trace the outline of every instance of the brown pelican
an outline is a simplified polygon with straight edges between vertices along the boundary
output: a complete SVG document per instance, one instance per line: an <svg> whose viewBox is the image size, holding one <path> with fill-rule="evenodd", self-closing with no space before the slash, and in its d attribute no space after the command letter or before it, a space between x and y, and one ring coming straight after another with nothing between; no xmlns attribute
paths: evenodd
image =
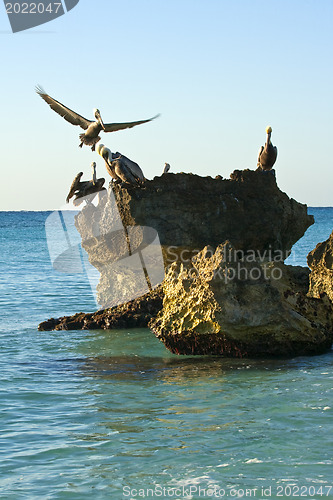
<svg viewBox="0 0 333 500"><path fill-rule="evenodd" d="M169 163L165 163L165 167L164 168L163 173L168 173L170 169L170 165Z"/></svg>
<svg viewBox="0 0 333 500"><path fill-rule="evenodd" d="M84 172L79 172L74 179L70 188L70 190L66 199L66 202L69 203L69 201L75 194L75 198L73 202L75 206L80 204L82 200L76 201L79 199L98 192L102 190L105 180L104 178L96 179L96 164L94 161L91 165L93 173L92 180L88 181L81 181L81 178Z"/></svg>
<svg viewBox="0 0 333 500"><path fill-rule="evenodd" d="M50 107L67 121L74 125L78 125L87 132L79 135L81 142L79 146L80 148L84 144L92 147L93 152L95 149L95 144L100 140L99 133L103 130L106 132L112 132L128 128L131 128L137 125L149 122L159 116L158 114L152 118L144 120L132 122L104 124L99 109L94 110L95 121L88 120L65 106L47 94L45 92L41 87L36 87L36 92L48 103Z"/></svg>
<svg viewBox="0 0 333 500"><path fill-rule="evenodd" d="M118 182L122 182L137 185L142 183L145 179L142 171L138 164L123 155L119 153L112 153L111 150L102 144L97 145L97 152L105 161L106 168L108 172L113 179Z"/></svg>
<svg viewBox="0 0 333 500"><path fill-rule="evenodd" d="M257 166L263 170L270 170L273 166L276 160L277 156L277 147L272 145L271 138L272 129L270 126L266 128L267 137L266 141L265 146L261 146L259 153L258 158Z"/></svg>
<svg viewBox="0 0 333 500"><path fill-rule="evenodd" d="M93 185L95 185L97 181L96 168L96 163L94 162L93 161L91 165L92 169L92 181Z"/></svg>

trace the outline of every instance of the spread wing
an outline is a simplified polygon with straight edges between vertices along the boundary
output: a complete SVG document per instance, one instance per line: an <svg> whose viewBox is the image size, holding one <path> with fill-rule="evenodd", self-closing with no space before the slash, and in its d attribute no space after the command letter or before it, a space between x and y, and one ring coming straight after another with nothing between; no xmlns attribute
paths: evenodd
<svg viewBox="0 0 333 500"><path fill-rule="evenodd" d="M149 119L139 121L123 123L113 123L105 124L104 132L112 132L128 128L131 128L138 125L146 123L153 120L159 116L159 114Z"/></svg>
<svg viewBox="0 0 333 500"><path fill-rule="evenodd" d="M48 95L41 87L36 87L36 91L42 98L50 107L67 121L74 125L79 125L82 129L86 130L93 121L88 120L72 110L68 108Z"/></svg>
<svg viewBox="0 0 333 500"><path fill-rule="evenodd" d="M75 178L74 179L70 188L70 190L66 199L66 202L69 203L69 201L73 196L76 191L80 188L80 180L83 175L83 172L79 172Z"/></svg>
<svg viewBox="0 0 333 500"><path fill-rule="evenodd" d="M264 149L264 146L261 146L260 150L259 148L258 156L257 165L261 164L260 163L261 156Z"/></svg>

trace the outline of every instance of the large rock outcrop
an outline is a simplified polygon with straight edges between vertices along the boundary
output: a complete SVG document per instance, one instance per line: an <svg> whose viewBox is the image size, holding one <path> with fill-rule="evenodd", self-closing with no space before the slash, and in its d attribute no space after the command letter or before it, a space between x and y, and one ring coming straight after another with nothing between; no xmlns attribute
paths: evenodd
<svg viewBox="0 0 333 500"><path fill-rule="evenodd" d="M319 298L326 294L333 303L333 231L329 238L325 241L317 244L316 248L309 253L307 259L307 263L311 270L310 279L309 296Z"/></svg>
<svg viewBox="0 0 333 500"><path fill-rule="evenodd" d="M204 354L241 357L291 356L323 353L332 345L333 324L333 308L328 298L320 299L311 298L307 296L309 272L307 268L287 266L280 262L273 262L245 258L239 259L236 249L228 242L214 249L206 247L193 259L191 268L171 266L164 282L164 295L163 308L150 325L156 336L173 352L179 354Z"/></svg>
<svg viewBox="0 0 333 500"><path fill-rule="evenodd" d="M165 174L145 183L142 187L113 185L107 193L99 193L97 204L87 203L74 219L91 264L99 271L98 298L103 309L91 314L82 313L57 319L52 318L39 326L40 330L61 329L128 328L149 326L171 352L182 354L208 354L228 356L287 356L322 353L332 344L332 304L326 295L329 285L323 290L317 285L309 295L309 269L285 266L283 262L293 245L313 222L313 217L307 214L307 207L290 198L277 187L274 170L269 172L244 170L232 172L229 180L186 174ZM317 283L324 268L328 279L332 270L329 252L331 243L325 242L327 247L317 248L309 262L313 274L318 269Z"/></svg>
<svg viewBox="0 0 333 500"><path fill-rule="evenodd" d="M313 222L313 217L307 214L307 207L290 198L277 187L274 171L234 171L229 180L217 179L184 173L174 174L169 173L145 182L142 187L122 187L115 185L100 201L97 207L89 203L76 217L76 226L81 236L83 248L87 251L90 263L100 271L101 275L98 291L98 300L102 307L109 307L132 299L147 292L163 280L165 268L176 261L185 265L190 262L192 257L207 245L214 247L227 240L232 241L235 248L243 252L256 252L261 255L279 255L279 260L285 260L293 245ZM137 268L126 265L130 262L128 256L139 256L145 267L144 275L139 261ZM148 275L152 283L147 280Z"/></svg>

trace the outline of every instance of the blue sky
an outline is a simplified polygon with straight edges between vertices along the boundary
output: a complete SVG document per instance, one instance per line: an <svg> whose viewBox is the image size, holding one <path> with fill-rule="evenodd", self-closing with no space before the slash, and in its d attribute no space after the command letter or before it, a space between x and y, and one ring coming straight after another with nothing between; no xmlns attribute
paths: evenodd
<svg viewBox="0 0 333 500"><path fill-rule="evenodd" d="M279 149L276 171L278 184L289 196L313 206L332 206L333 164L331 152L333 119L332 91L333 87L332 43L333 5L332 0L282 0L269 2L261 0L81 0L73 10L52 22L25 32L12 34L4 6L0 5L0 35L2 68L1 89L1 142L0 161L5 181L0 203L0 210L56 209L63 205L72 179L81 170L90 177L90 163L96 159L98 176L108 177L102 159L86 147L78 149L80 129L69 124L50 109L34 92L35 85L40 84L52 96L91 120L93 108L98 107L105 122L138 120L162 113L154 122L131 129L101 136L103 142L112 150L121 152L139 163L148 179L161 174L165 162L169 162L173 172L190 172L201 175L221 175L227 178L234 169L256 168L258 150L265 140L266 125L273 127L272 141Z"/></svg>

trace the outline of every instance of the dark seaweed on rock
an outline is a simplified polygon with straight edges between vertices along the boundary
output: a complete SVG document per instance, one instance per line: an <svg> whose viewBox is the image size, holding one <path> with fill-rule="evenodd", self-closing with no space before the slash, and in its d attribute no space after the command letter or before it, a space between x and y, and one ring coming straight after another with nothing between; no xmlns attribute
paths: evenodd
<svg viewBox="0 0 333 500"><path fill-rule="evenodd" d="M113 329L130 328L140 328L147 327L150 320L155 317L162 307L163 295L163 289L159 287L148 294L127 303L93 313L78 313L71 316L65 316L57 319L53 318L41 323L38 327L40 331L63 330Z"/></svg>

